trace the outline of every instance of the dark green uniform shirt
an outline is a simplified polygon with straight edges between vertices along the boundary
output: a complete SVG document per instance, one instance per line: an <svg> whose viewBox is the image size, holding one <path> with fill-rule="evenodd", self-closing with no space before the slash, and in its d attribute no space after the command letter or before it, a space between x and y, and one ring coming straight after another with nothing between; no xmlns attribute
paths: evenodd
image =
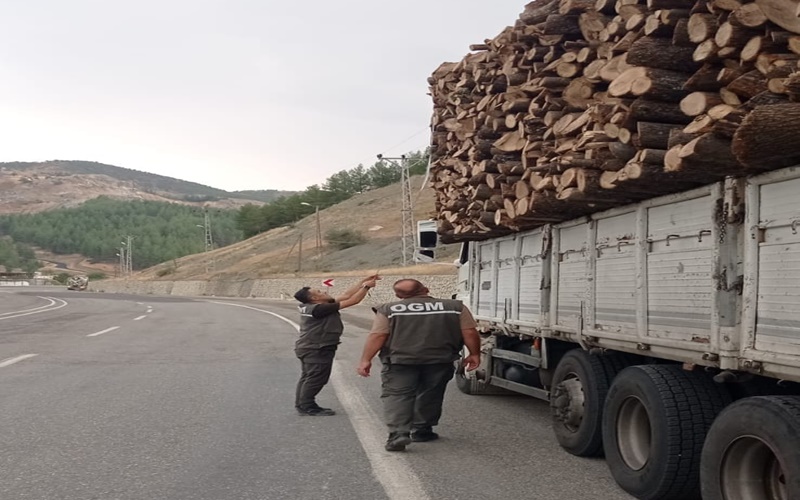
<svg viewBox="0 0 800 500"><path fill-rule="evenodd" d="M339 311L339 303L305 304L299 306L300 316L300 335L296 342L296 349L318 349L338 345L343 332L343 325Z"/></svg>
<svg viewBox="0 0 800 500"><path fill-rule="evenodd" d="M461 318L464 307L461 301L426 297L415 297L385 304L376 309L389 320L389 336L380 353L381 361L397 364L422 364L449 363L459 358L463 343Z"/></svg>

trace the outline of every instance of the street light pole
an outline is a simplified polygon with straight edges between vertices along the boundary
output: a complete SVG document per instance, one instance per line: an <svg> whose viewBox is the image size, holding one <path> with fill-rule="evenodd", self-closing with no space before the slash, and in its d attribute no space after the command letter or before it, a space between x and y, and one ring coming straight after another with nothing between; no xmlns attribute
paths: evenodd
<svg viewBox="0 0 800 500"><path fill-rule="evenodd" d="M321 257L322 249L322 237L321 233L320 212L319 205L313 205L304 201L299 204L311 207L311 206L315 206L315 222L316 226L315 235L315 245L318 253Z"/></svg>

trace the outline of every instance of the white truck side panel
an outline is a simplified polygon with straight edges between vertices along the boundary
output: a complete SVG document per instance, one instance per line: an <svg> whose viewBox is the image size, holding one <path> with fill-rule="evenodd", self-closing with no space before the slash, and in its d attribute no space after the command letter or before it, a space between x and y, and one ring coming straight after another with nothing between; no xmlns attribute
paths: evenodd
<svg viewBox="0 0 800 500"><path fill-rule="evenodd" d="M477 261L475 265L476 286L473 289L473 298L477 307L473 308L478 316L485 317L494 317L495 313L496 280L494 275L496 262L495 249L495 245L494 241L480 242L476 251Z"/></svg>
<svg viewBox="0 0 800 500"><path fill-rule="evenodd" d="M589 246L587 241L588 237L587 224L580 224L558 230L554 235L553 276L552 301L552 313L553 323L556 327L569 331L576 331L587 296L587 289L586 270Z"/></svg>
<svg viewBox="0 0 800 500"><path fill-rule="evenodd" d="M797 200L800 189L800 170L789 169L785 171L775 172L756 179L749 187L748 200L756 209L749 213L748 222L751 226L749 235L748 274L746 281L752 287L746 287L745 295L756 301L755 317L749 317L749 338L745 343L745 357L765 361L773 360L790 365L793 358L795 368L800 368L800 205ZM748 353L747 347L756 351Z"/></svg>
<svg viewBox="0 0 800 500"><path fill-rule="evenodd" d="M521 236L521 249L519 259L519 276L520 280L518 302L518 312L516 320L541 326L542 289L543 269L544 264L543 233L539 230Z"/></svg>
<svg viewBox="0 0 800 500"><path fill-rule="evenodd" d="M714 196L707 196L650 208L647 217L647 241L649 245L646 262L647 274L647 313L648 335L653 337L687 340L693 335L707 335L711 326L713 254L714 241L712 237Z"/></svg>
<svg viewBox="0 0 800 500"><path fill-rule="evenodd" d="M636 268L636 211L598 220L595 246L595 266L594 295L595 299L594 318L595 329L631 334L636 333L637 321L637 291Z"/></svg>
<svg viewBox="0 0 800 500"><path fill-rule="evenodd" d="M731 181L604 212L574 221L474 244L476 261L473 265L472 308L483 323L528 335L559 338L584 345L648 353L653 356L706 365L745 370L800 382L800 174L800 166L766 174L746 180L745 223L741 227L740 182Z"/></svg>
<svg viewBox="0 0 800 500"><path fill-rule="evenodd" d="M513 312L516 308L518 292L518 285L517 278L518 274L517 263L517 239L513 238L505 238L498 241L497 256L497 294L496 298L497 310L495 314L501 317L505 320L513 319Z"/></svg>

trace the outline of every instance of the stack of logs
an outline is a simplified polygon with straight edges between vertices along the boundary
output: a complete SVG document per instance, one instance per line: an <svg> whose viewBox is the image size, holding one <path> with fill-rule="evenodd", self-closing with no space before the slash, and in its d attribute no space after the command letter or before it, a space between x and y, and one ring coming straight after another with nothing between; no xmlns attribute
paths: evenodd
<svg viewBox="0 0 800 500"><path fill-rule="evenodd" d="M527 5L516 24L492 39L470 47L472 52L459 62L442 64L429 80L434 104L432 148L432 183L436 193L440 233L445 241L479 239L564 220L608 208L708 184L731 175L744 175L800 163L800 103L800 35L800 23L793 0L757 0L751 4L736 0L538 0Z"/></svg>

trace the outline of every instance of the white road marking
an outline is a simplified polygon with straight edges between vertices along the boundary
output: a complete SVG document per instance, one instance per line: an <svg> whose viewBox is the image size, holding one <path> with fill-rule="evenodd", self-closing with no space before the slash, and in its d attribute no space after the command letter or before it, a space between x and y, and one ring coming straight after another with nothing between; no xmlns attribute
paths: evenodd
<svg viewBox="0 0 800 500"><path fill-rule="evenodd" d="M138 321L147 317L147 315L143 315L139 316L135 318L134 317L134 321Z"/></svg>
<svg viewBox="0 0 800 500"><path fill-rule="evenodd" d="M41 298L45 300L49 300L49 303L42 306L39 306L34 308L14 311L4 313L0 313L0 317L17 314L22 313L44 309L53 306L56 302L52 299L47 299L43 297L36 297Z"/></svg>
<svg viewBox="0 0 800 500"><path fill-rule="evenodd" d="M7 359L1 362L0 363L0 368L6 367L14 364L23 360L33 358L39 354L26 354L16 357Z"/></svg>
<svg viewBox="0 0 800 500"><path fill-rule="evenodd" d="M358 389L348 382L339 361L335 361L330 380L333 388L349 419L372 468L373 474L383 487L390 500L430 500L419 479L402 454L389 453L384 450L384 441L387 433L380 422L382 421L371 408ZM265 310L249 306L224 302L208 301L217 304L245 308L271 315L291 325L295 330L299 331L299 325L284 316Z"/></svg>
<svg viewBox="0 0 800 500"><path fill-rule="evenodd" d="M18 311L7 313L2 317L0 317L0 321L20 317L48 312L60 309L67 306L69 304L62 299L47 297L37 297L50 301L50 304L36 308L22 311ZM56 302L60 302L60 304L56 306Z"/></svg>
<svg viewBox="0 0 800 500"><path fill-rule="evenodd" d="M151 314L153 310L152 308L148 308L146 312L149 314L150 312Z"/></svg>
<svg viewBox="0 0 800 500"><path fill-rule="evenodd" d="M137 305L144 305L144 303L142 302L136 302Z"/></svg>
<svg viewBox="0 0 800 500"><path fill-rule="evenodd" d="M86 337L93 337L108 333L117 329L121 327L118 326L114 326L103 330L101 331L86 335L88 336Z"/></svg>

